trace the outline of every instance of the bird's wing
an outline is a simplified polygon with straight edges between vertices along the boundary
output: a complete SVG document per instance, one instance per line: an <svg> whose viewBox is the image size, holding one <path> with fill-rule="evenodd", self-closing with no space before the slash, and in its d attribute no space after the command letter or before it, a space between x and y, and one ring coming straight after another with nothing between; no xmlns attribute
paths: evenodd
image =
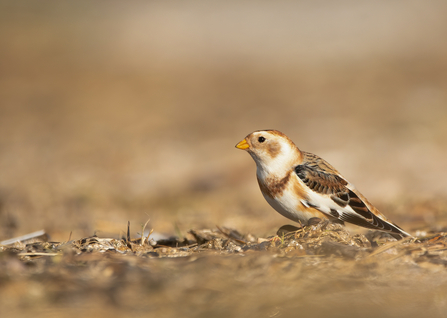
<svg viewBox="0 0 447 318"><path fill-rule="evenodd" d="M305 161L301 164L296 166L294 170L299 179L308 187L308 199L303 204L314 208L341 221L345 221L351 223L367 228L385 231L398 234L404 236L410 235L389 221L375 208L350 184L342 177L338 173L335 169L322 159L312 154L311 160Z"/></svg>

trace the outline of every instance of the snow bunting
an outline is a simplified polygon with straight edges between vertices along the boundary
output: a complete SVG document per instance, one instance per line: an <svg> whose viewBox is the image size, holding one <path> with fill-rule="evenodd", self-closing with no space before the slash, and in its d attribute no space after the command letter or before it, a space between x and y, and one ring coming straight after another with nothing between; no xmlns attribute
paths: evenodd
<svg viewBox="0 0 447 318"><path fill-rule="evenodd" d="M235 146L239 149L246 150L253 158L257 167L257 180L264 197L271 206L282 215L296 222L307 224L311 218L327 219L340 223L348 222L363 227L387 232L397 238L412 236L390 221L382 214L350 183L333 167L317 155L299 150L293 142L284 134L275 130L259 130L248 135Z"/></svg>

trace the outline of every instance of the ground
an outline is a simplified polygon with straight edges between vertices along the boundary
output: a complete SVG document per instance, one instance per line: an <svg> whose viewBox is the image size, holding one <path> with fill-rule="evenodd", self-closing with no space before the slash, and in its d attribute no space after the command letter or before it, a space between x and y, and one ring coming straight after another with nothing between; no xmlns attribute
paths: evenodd
<svg viewBox="0 0 447 318"><path fill-rule="evenodd" d="M191 316L198 317L275 317L301 315L320 317L377 316L405 317L428 314L432 317L443 317L447 308L445 300L447 280L443 274L447 261L447 235L439 234L417 239L407 238L399 241L376 232L376 240L371 242L361 234L351 235L342 225L323 222L266 239L241 234L234 230L218 228L214 230L191 230L186 237L161 240L157 242L149 237L134 239L120 239L93 237L65 242L47 242L36 239L31 243L1 247L0 274L0 306L7 315L17 317L32 311L34 315L74 316L99 314L114 317L128 314L147 315L159 317Z"/></svg>

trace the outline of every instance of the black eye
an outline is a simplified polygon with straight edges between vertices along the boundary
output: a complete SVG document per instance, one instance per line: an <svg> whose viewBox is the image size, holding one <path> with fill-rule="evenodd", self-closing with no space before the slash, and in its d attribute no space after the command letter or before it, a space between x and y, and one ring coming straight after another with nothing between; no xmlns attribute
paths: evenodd
<svg viewBox="0 0 447 318"><path fill-rule="evenodd" d="M258 142L263 143L266 139L265 138L261 136L261 137L258 138Z"/></svg>

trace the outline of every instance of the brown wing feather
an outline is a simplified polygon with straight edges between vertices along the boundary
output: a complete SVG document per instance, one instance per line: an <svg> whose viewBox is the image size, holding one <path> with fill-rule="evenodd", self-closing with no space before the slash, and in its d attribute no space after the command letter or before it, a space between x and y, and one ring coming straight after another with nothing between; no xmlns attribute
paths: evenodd
<svg viewBox="0 0 447 318"><path fill-rule="evenodd" d="M353 210L369 221L372 221L372 214L364 203L354 192L347 188L348 182L338 175L325 172L312 167L306 163L295 167L295 171L298 176L303 182L307 186L312 190L318 193L330 195L330 198L341 207L345 207L349 205Z"/></svg>
<svg viewBox="0 0 447 318"><path fill-rule="evenodd" d="M337 175L325 173L314 168L306 164L302 164L295 167L295 172L302 181L312 190L318 193L325 194L330 194L334 195L344 191L348 183L343 179Z"/></svg>
<svg viewBox="0 0 447 318"><path fill-rule="evenodd" d="M361 193L351 187L346 180L341 177L336 169L321 158L310 153L303 153L303 164L296 166L295 171L298 177L302 180L304 184L317 193L329 195L332 200L342 208L349 206L361 216L347 213L341 213L338 219L368 228L375 229L380 229L406 236L409 235L396 225L389 221L373 206L366 199Z"/></svg>

